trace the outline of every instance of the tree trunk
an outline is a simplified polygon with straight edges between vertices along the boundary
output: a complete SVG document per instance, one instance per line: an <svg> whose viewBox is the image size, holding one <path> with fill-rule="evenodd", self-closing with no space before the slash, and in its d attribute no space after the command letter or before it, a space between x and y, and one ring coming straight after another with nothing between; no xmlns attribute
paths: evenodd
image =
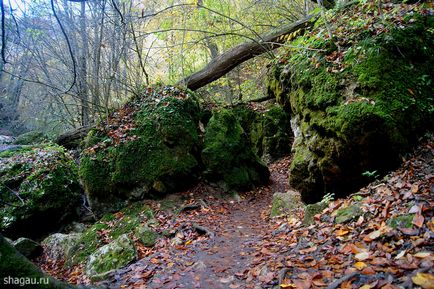
<svg viewBox="0 0 434 289"><path fill-rule="evenodd" d="M81 2L81 21L80 25L81 33L80 32L82 45L81 54L79 60L79 78L78 80L79 88L78 94L81 101L81 124L84 126L89 124L90 120L89 113L90 115L90 103L88 95L87 74L87 68L88 46L87 28L86 17L86 6L85 2Z"/></svg>
<svg viewBox="0 0 434 289"><path fill-rule="evenodd" d="M218 79L240 64L256 56L272 50L282 45L285 41L282 36L289 34L298 30L307 28L311 26L317 18L319 14L314 14L288 25L284 26L276 32L264 35L260 41L256 42L250 42L241 44L218 56L201 70L181 80L178 84L183 85L192 90L196 90Z"/></svg>

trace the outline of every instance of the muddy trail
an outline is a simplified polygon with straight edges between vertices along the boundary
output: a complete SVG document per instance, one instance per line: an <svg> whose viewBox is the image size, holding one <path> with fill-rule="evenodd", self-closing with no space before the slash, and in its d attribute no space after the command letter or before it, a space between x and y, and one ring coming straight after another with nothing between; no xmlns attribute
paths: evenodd
<svg viewBox="0 0 434 289"><path fill-rule="evenodd" d="M260 284L253 284L253 277L248 274L258 254L258 246L273 229L269 221L270 208L273 193L288 191L287 170L289 159L285 158L275 163L270 166L271 175L269 185L255 190L228 198L214 197L220 193L209 187L202 185L182 194L188 195L191 200L200 200L201 206L192 205L184 206L178 216L166 222L176 229L173 237L159 243L151 254L131 265L112 274L110 280L100 285L110 288L254 288ZM260 272L263 278L267 278L267 272ZM165 218L160 216L160 221Z"/></svg>

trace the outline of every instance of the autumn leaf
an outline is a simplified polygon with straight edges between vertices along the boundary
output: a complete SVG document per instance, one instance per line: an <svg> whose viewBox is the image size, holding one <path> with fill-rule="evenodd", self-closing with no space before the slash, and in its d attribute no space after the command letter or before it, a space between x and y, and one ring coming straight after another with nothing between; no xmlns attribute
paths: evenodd
<svg viewBox="0 0 434 289"><path fill-rule="evenodd" d="M367 264L363 262L359 261L360 262L356 262L354 265L354 267L358 269L359 270L361 270L367 267Z"/></svg>
<svg viewBox="0 0 434 289"><path fill-rule="evenodd" d="M355 259L359 261L363 261L369 259L370 257L370 253L366 251L359 253L354 256Z"/></svg>
<svg viewBox="0 0 434 289"><path fill-rule="evenodd" d="M412 222L414 225L420 228L423 226L424 221L424 217L419 213L415 215Z"/></svg>
<svg viewBox="0 0 434 289"><path fill-rule="evenodd" d="M380 230L376 230L376 231L371 232L369 235L365 236L363 240L367 242L370 242L380 237L381 236L381 232Z"/></svg>
<svg viewBox="0 0 434 289"><path fill-rule="evenodd" d="M434 289L434 275L427 273L417 273L412 279L413 283L420 286L424 289Z"/></svg>

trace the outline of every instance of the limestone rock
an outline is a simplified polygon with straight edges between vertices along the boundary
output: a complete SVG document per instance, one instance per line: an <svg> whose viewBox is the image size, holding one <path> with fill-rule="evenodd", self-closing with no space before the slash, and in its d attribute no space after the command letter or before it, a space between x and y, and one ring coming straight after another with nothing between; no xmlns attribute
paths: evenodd
<svg viewBox="0 0 434 289"><path fill-rule="evenodd" d="M37 256L41 254L43 250L40 244L32 240L27 238L22 237L13 242L13 245L17 251L18 251L26 257L28 258L32 258Z"/></svg>
<svg viewBox="0 0 434 289"><path fill-rule="evenodd" d="M68 258L71 249L80 238L83 234L77 233L67 234L57 233L47 237L47 238L42 241L42 245L47 255L50 259L58 261L59 260L64 260Z"/></svg>
<svg viewBox="0 0 434 289"><path fill-rule="evenodd" d="M322 211L328 207L327 203L323 202L317 202L319 203L311 204L310 204L305 207L303 223L304 225L308 226L314 223L314 216L321 213Z"/></svg>
<svg viewBox="0 0 434 289"><path fill-rule="evenodd" d="M240 123L232 112L226 109L215 110L206 128L204 139L204 148L202 151L202 159L206 169L204 174L207 179L212 182L219 182L222 187L227 190L246 190L250 189L256 185L260 185L268 181L269 175L268 169L253 151L247 139L244 131Z"/></svg>
<svg viewBox="0 0 434 289"><path fill-rule="evenodd" d="M290 215L298 209L303 206L299 193L298 193L294 191L289 191L285 193L280 193L278 192L273 195L273 198L271 211L270 215L271 217L275 217L285 215Z"/></svg>
<svg viewBox="0 0 434 289"><path fill-rule="evenodd" d="M0 230L6 235L13 238L24 237L36 238L60 227L64 221L65 222L76 214L75 208L79 205L81 188L78 181L77 166L71 156L60 146L50 144L35 146L25 146L15 151L5 151L0 160L0 190L4 192L0 206Z"/></svg>
<svg viewBox="0 0 434 289"><path fill-rule="evenodd" d="M198 126L200 108L193 94L171 87L166 88L152 90L141 99L133 99L125 105L121 111L115 111L107 118L109 123L102 123L90 131L85 141L85 148L81 155L81 164L79 173L91 206L96 213L103 213L107 211L114 211L122 206L125 200L140 199L155 194L163 194L184 188L193 182L196 178L195 172L198 168L199 164L195 156L199 143ZM123 118L118 115L128 113ZM129 122L119 127L125 121Z"/></svg>
<svg viewBox="0 0 434 289"><path fill-rule="evenodd" d="M335 212L336 215L335 219L335 223L339 224L348 222L355 219L363 214L363 211L357 203L344 208L340 209Z"/></svg>
<svg viewBox="0 0 434 289"><path fill-rule="evenodd" d="M141 226L135 229L135 236L139 239L142 244L147 247L153 247L155 244L158 238L158 233L151 229L147 226Z"/></svg>
<svg viewBox="0 0 434 289"><path fill-rule="evenodd" d="M124 267L137 258L137 252L133 242L126 233L114 241L100 248L89 256L86 266L85 270L87 276L93 281L97 281L102 280L107 277L107 275L117 269Z"/></svg>

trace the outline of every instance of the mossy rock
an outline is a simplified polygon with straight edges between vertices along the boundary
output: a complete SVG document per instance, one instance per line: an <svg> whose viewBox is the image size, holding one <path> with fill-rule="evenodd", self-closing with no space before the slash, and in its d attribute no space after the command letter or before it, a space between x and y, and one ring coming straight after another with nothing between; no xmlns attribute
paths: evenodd
<svg viewBox="0 0 434 289"><path fill-rule="evenodd" d="M269 175L268 169L253 151L241 125L234 113L227 109L213 110L213 114L206 128L204 138L204 148L202 151L202 159L206 169L204 173L205 177L210 181L215 182L220 182L221 186L227 190L235 189L236 190L247 190L257 185L263 184L268 181Z"/></svg>
<svg viewBox="0 0 434 289"><path fill-rule="evenodd" d="M335 223L338 224L346 223L351 221L359 217L363 214L363 210L361 209L359 204L354 204L344 208L340 209L335 212Z"/></svg>
<svg viewBox="0 0 434 289"><path fill-rule="evenodd" d="M278 105L273 104L265 109L257 111L252 109L247 105L238 105L231 110L240 122L241 126L247 134L254 152L266 163L270 163L282 157L290 154L293 138L290 122L290 117L288 113Z"/></svg>
<svg viewBox="0 0 434 289"><path fill-rule="evenodd" d="M135 235L144 246L149 247L153 247L156 243L157 240L159 236L158 233L153 230L147 226L145 225L146 226L141 226L137 227L135 231Z"/></svg>
<svg viewBox="0 0 434 289"><path fill-rule="evenodd" d="M23 255L28 258L33 258L39 256L42 252L43 250L40 244L28 238L21 237L13 242L13 245L17 251L21 253Z"/></svg>
<svg viewBox="0 0 434 289"><path fill-rule="evenodd" d="M0 234L0 279L2 282L4 288L10 287L11 288L22 288L31 289L35 288L48 289L65 289L67 288L72 289L76 287L56 280L40 270L40 269L21 254ZM26 284L25 280L31 280L31 279L44 281L36 287L35 284ZM2 281L9 281L9 285Z"/></svg>
<svg viewBox="0 0 434 289"><path fill-rule="evenodd" d="M367 5L355 5L335 17L337 21L331 29L343 34L347 42L341 47L342 57L334 62L329 59L339 56L339 52L321 35L323 29L320 20L316 28L295 40L293 45L307 47L312 49L289 49L288 53L282 57L270 73L269 89L272 93L291 115L291 121L296 136L294 160L291 164L289 178L290 184L301 193L303 200L308 203L318 202L326 192L334 193L337 198L349 195L372 180L362 174L367 171L377 171L380 176L397 166L402 157L416 142L419 136L432 129L433 117L433 82L434 37L431 31L434 27L434 17L424 14L422 7L413 15L404 18L402 26L398 28L392 23L382 24L390 28L380 33L370 33L360 27L360 22L373 20L368 16L372 8ZM385 19L395 19L401 17L398 11L386 11ZM347 16L354 14L360 15L359 21L349 21Z"/></svg>
<svg viewBox="0 0 434 289"><path fill-rule="evenodd" d="M74 233L68 234L56 233L51 235L44 239L41 243L44 249L45 253L51 260L58 261L62 261L68 260L71 255L71 250L77 241L81 238L82 234L80 233Z"/></svg>
<svg viewBox="0 0 434 289"><path fill-rule="evenodd" d="M196 180L199 164L195 156L198 152L199 142L198 128L200 108L192 93L181 91L172 87L167 87L162 89L149 90L147 95L142 98L132 99L120 110L113 113L109 118L109 123L102 123L89 133L85 141L85 149L81 156L81 164L79 173L92 207L97 213L116 210L124 204L123 200L134 200L183 189Z"/></svg>
<svg viewBox="0 0 434 289"><path fill-rule="evenodd" d="M14 142L14 144L19 145L32 145L41 143L47 140L47 136L43 133L38 131L29 131L31 132L24 133L18 136Z"/></svg>
<svg viewBox="0 0 434 289"><path fill-rule="evenodd" d="M318 203L306 205L305 207L304 214L303 225L308 226L314 224L314 219L315 215L322 213L328 206L329 205L325 202L318 202Z"/></svg>
<svg viewBox="0 0 434 289"><path fill-rule="evenodd" d="M291 191L289 191L285 193L275 193L273 196L272 207L270 213L270 217L276 217L286 215L290 215L293 213L302 206L302 202L301 201L300 196L297 192Z"/></svg>
<svg viewBox="0 0 434 289"><path fill-rule="evenodd" d="M85 272L87 276L93 281L98 281L102 280L108 276L112 272L117 269L121 268L127 265L133 261L137 258L137 251L134 245L134 242L125 234L120 236L114 241L100 248L92 254L90 255L86 264Z"/></svg>
<svg viewBox="0 0 434 289"><path fill-rule="evenodd" d="M411 228L413 227L413 223L412 223L414 218L414 214L405 214L397 216L396 216L389 219L387 223L388 225L389 226L394 229L399 228Z"/></svg>
<svg viewBox="0 0 434 289"><path fill-rule="evenodd" d="M76 209L79 205L81 189L78 181L77 166L69 154L60 146L48 144L34 147L26 147L3 155L0 159L0 187L3 201L0 205L0 229L5 234L14 238L23 236L34 238L39 237L52 230L56 229L64 223L75 216Z"/></svg>

